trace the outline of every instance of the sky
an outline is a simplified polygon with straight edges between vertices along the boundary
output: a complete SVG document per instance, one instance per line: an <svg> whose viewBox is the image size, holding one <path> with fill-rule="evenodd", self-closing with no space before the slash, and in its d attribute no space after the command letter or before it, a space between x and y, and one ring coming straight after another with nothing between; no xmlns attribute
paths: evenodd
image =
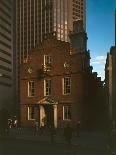
<svg viewBox="0 0 116 155"><path fill-rule="evenodd" d="M86 18L86 29L88 37L88 49L90 50L91 60L90 59L91 64L93 67L93 73L94 71L98 73L98 77L102 77L101 78L103 81L105 77L105 70L104 72L106 59L107 54L110 50L111 46L114 46L115 38L114 32L115 32L114 28L116 3L116 0L85 0L87 1L86 8L87 17Z"/></svg>

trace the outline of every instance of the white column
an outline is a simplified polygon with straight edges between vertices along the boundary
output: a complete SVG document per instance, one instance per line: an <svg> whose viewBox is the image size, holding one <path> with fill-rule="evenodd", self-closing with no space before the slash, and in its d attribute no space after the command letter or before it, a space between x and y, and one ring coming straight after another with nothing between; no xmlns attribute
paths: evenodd
<svg viewBox="0 0 116 155"><path fill-rule="evenodd" d="M53 105L54 109L54 127L57 128L57 105Z"/></svg>
<svg viewBox="0 0 116 155"><path fill-rule="evenodd" d="M45 111L43 106L41 104L40 107L40 126L44 117L45 119Z"/></svg>

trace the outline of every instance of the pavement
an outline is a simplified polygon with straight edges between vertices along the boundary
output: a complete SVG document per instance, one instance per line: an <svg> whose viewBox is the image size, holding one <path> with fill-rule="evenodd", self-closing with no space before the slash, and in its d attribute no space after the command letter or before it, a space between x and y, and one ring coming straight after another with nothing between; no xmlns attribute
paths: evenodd
<svg viewBox="0 0 116 155"><path fill-rule="evenodd" d="M72 146L84 148L97 150L102 151L108 151L108 139L107 135L101 132L81 132L80 135L80 137L78 137L75 135L73 135L72 140L71 142ZM39 131L38 133L34 134L33 130L29 129L16 129L12 128L11 130L10 128L9 135L8 134L7 139L10 139L30 141L34 142L49 143L47 144L51 143L51 141L49 133L47 132L42 135L41 135ZM55 140L55 144L59 145L63 145L66 144L66 143L63 136L62 132L59 133L61 134L57 133L54 137Z"/></svg>

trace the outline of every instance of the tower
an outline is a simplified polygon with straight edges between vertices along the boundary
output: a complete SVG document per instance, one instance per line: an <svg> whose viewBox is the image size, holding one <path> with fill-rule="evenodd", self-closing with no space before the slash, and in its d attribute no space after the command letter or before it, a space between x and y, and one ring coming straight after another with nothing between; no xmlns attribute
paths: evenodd
<svg viewBox="0 0 116 155"><path fill-rule="evenodd" d="M77 20L79 21L74 21L73 24L73 31L71 31L69 35L71 47L75 49L76 49L77 52L86 52L87 50L87 41L88 37L87 39L87 34L84 29L83 25L83 21L81 20Z"/></svg>

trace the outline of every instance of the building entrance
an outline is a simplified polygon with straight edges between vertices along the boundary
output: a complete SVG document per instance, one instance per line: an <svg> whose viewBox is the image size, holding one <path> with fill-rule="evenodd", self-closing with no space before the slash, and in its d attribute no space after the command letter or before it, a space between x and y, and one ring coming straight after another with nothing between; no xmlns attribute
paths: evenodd
<svg viewBox="0 0 116 155"><path fill-rule="evenodd" d="M56 105L52 105L46 104L44 105L40 105L40 126L43 125L48 127L52 125L55 127L57 127L57 109Z"/></svg>
<svg viewBox="0 0 116 155"><path fill-rule="evenodd" d="M53 105L44 105L45 112L46 118L46 126L48 127L52 125L54 125L54 112Z"/></svg>
<svg viewBox="0 0 116 155"><path fill-rule="evenodd" d="M56 102L52 99L50 99L46 97L42 99L38 102L40 111L39 114L40 112L40 127L41 125L41 124L48 126L53 125L56 129L57 127L57 114L58 102Z"/></svg>

